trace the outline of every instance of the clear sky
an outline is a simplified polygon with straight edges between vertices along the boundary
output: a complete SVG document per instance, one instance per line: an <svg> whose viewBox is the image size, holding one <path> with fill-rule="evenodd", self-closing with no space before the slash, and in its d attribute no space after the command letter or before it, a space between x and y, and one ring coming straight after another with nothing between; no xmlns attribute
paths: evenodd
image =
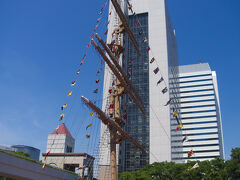
<svg viewBox="0 0 240 180"><path fill-rule="evenodd" d="M106 0L85 1L81 0L0 0L0 130L0 145L23 144L33 146L45 151L47 135L55 129L58 123L58 119L61 112L60 107L67 101L69 105L66 113L65 122L72 134L76 140L76 151L80 151L88 143L84 139L86 132L85 127L91 121L87 109L80 100L81 95L98 100L99 106L101 97L92 93L94 89L100 86L95 83L96 78L102 80L103 73L96 75L97 70L101 67L99 58L91 47L83 65L82 66L78 81L70 98L65 95L73 88L69 85L74 79L83 55L86 51L86 46L89 42L89 37L93 32L98 17L98 13ZM229 1L223 0L168 0L168 6L173 25L176 30L180 65L199 63L200 59L204 62L208 62L211 68L217 72L219 90L222 115L225 150L228 159L232 147L240 147L239 134L240 120L238 114L240 105L238 93L239 89L240 44L240 37L239 33L240 21L239 0L233 0ZM99 128L99 122L95 121L91 133L97 134L96 130ZM103 23L99 29L102 33L105 27ZM101 22L106 21L106 13Z"/></svg>

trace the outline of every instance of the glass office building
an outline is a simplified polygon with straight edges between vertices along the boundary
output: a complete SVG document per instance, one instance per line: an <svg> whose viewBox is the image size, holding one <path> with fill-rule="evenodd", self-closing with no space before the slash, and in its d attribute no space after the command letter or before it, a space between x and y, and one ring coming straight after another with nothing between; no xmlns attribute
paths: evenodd
<svg viewBox="0 0 240 180"><path fill-rule="evenodd" d="M149 46L148 41L144 42L143 41L144 38L148 39L148 13L143 13L136 16L129 16L129 24L136 39L139 46L141 52L141 56L138 55L134 47L128 38L125 35L124 44L125 50L123 55L123 59L122 66L125 71L128 75L132 83L138 92L144 103L144 109L146 116L143 115L135 104L128 95L122 97L122 110L127 110L127 115L126 124L123 126L125 131L139 143L147 151L149 151L149 86L148 88L149 80L149 55L147 51ZM119 149L119 171L129 171L138 169L142 168L149 163L149 154L144 154L134 145L130 141L126 140L121 143ZM136 25L137 20L141 21L141 25Z"/></svg>

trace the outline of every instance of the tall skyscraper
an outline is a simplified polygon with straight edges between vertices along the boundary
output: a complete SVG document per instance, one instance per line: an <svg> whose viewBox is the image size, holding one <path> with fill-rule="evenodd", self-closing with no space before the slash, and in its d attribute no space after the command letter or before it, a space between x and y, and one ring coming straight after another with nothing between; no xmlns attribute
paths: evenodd
<svg viewBox="0 0 240 180"><path fill-rule="evenodd" d="M179 95L177 47L175 32L171 23L165 0L134 0L130 1L133 10L135 14L128 10L126 1L121 0L120 3L123 11L128 19L129 24L140 48L141 56L138 55L133 45L129 39L127 34L124 34L122 38L124 51L120 58L120 63L138 92L144 103L144 109L147 116L143 116L136 106L127 95L123 96L121 100L121 107L123 112L127 112L126 124L123 127L125 131L144 147L148 153L144 154L127 140L122 142L119 146L119 155L118 157L119 171L129 171L142 168L147 164L159 161L171 161L173 149L170 137L175 136L180 140L181 136L176 136L182 131L170 131L177 126L170 127L177 121L172 116L172 109L180 110ZM102 124L101 131L100 156L99 165L99 179L108 179L105 174L109 174L109 137L106 126ZM105 68L103 98L104 99L102 108L106 113L109 105L108 98L108 91L114 80L114 78L107 65ZM110 2L109 12L110 11L108 32L107 39L107 43L110 44L113 42L113 30L118 27L118 18L113 6ZM170 105L164 106L170 98L174 99ZM162 77L164 80L158 83ZM154 62L150 62L154 57Z"/></svg>
<svg viewBox="0 0 240 180"><path fill-rule="evenodd" d="M176 153L181 153L185 162L188 160L209 160L213 159L217 157L224 159L224 151L222 130L221 115L219 98L217 81L216 72L211 70L208 63L202 63L204 64L185 65L179 67L180 94L181 106L181 114L183 125L182 134L183 132L183 138L186 136L188 140L183 143L183 149L176 149ZM188 158L186 153L191 149L194 151L195 155L194 157ZM173 160L178 161L183 159L173 158Z"/></svg>

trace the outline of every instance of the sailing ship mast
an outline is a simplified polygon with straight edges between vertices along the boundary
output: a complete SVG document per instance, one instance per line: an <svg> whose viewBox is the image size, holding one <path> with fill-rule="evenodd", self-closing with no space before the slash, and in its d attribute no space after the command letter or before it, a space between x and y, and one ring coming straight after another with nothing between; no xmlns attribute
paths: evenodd
<svg viewBox="0 0 240 180"><path fill-rule="evenodd" d="M110 105L113 105L109 113L113 117L108 117L104 112L88 99L82 96L83 102L87 105L94 111L98 114L98 118L106 125L108 126L110 134L110 164L111 180L117 180L118 176L117 166L116 151L116 145L127 139L137 147L144 153L146 153L143 147L139 144L120 127L124 124L124 120L121 118L120 105L120 98L123 94L127 93L131 98L137 106L144 116L145 114L143 106L144 104L136 90L119 64L119 59L120 55L123 51L122 40L119 41L119 36L121 39L123 33L127 32L129 37L135 48L139 56L140 54L139 47L135 38L129 26L126 18L117 0L111 0L112 3L119 17L118 28L115 29L115 43L106 45L104 41L100 37L98 34L95 34L103 49L92 39L91 42L95 48L102 57L113 73L116 78L115 86L111 87L112 91L110 95ZM113 45L115 50L113 54L109 48L113 48ZM105 55L104 50L108 55L108 57Z"/></svg>

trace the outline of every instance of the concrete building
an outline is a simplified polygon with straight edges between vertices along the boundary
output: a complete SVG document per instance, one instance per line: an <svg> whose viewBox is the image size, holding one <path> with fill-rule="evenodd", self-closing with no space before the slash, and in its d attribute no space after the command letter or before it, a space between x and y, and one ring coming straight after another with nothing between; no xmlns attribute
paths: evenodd
<svg viewBox="0 0 240 180"><path fill-rule="evenodd" d="M58 167L59 168L64 169L77 173L80 177L84 177L88 179L92 179L93 177L93 171L94 157L91 156L85 153L74 153L75 140L72 136L64 123L63 123L55 129L52 133L48 135L47 148L46 153L42 154L43 158L43 162L52 166Z"/></svg>
<svg viewBox="0 0 240 180"><path fill-rule="evenodd" d="M27 153L29 154L31 159L38 161L39 161L40 151L39 149L29 146L23 145L12 145L11 148L13 148L15 152L22 152Z"/></svg>
<svg viewBox="0 0 240 180"><path fill-rule="evenodd" d="M12 180L24 180L28 179L37 180L72 180L77 179L78 175L68 171L64 171L60 169L53 168L48 166L45 167L45 169L42 169L42 164L39 162L34 161L28 158L23 158L14 154L15 153L0 151L0 179L8 178Z"/></svg>
<svg viewBox="0 0 240 180"><path fill-rule="evenodd" d="M119 147L119 171L130 171L142 168L147 164L159 161L171 161L174 146L171 143L171 137L181 133L181 131L175 132L171 131L172 127L170 121L177 122L172 118L172 109L180 109L178 79L178 63L177 52L176 35L171 23L165 0L132 0L130 2L136 15L133 15L128 9L126 1L121 0L121 6L123 11L128 19L130 27L139 45L141 56L138 56L134 47L129 39L127 34L122 35L124 52L120 59L120 63L138 92L144 103L145 118L126 94L121 100L123 110L127 110L127 119L124 127L125 131L142 145L150 153L144 154L137 148L128 141L122 142ZM103 138L100 147L100 153L102 157L99 161L98 179L109 179L106 175L109 170L109 138ZM114 80L113 75L106 64L104 77L103 104L102 108L107 114L108 102L108 91ZM110 11L107 41L110 45L112 41L112 33L118 24L118 19L113 6L110 2L109 12ZM101 137L108 136L106 126L102 124L101 133ZM175 97L174 102L168 106L164 106L171 97ZM159 84L156 83L162 78L165 80ZM167 92L162 93L162 90L167 86ZM160 71L156 73L153 72L158 67ZM155 58L154 62L150 64L151 58ZM129 64L131 64L131 72L129 72ZM137 19L140 23L136 26ZM180 147L182 143L178 143Z"/></svg>
<svg viewBox="0 0 240 180"><path fill-rule="evenodd" d="M70 153L74 152L75 140L71 135L64 123L63 122L60 126L55 129L52 133L48 135L47 148L47 152L51 150L52 153Z"/></svg>
<svg viewBox="0 0 240 180"><path fill-rule="evenodd" d="M224 153L223 138L221 116L218 88L217 81L216 72L211 70L208 63L202 63L204 64L199 64L180 66L179 69L180 93L181 109L181 114L183 126L182 132L183 134L182 139L186 136L188 140L184 142L181 149L175 149L174 154L178 153L182 154L185 162L189 160L210 160L216 157L224 158ZM187 153L191 148L194 152L195 156L188 158ZM173 156L173 160L178 161L183 159ZM174 144L178 141L175 137L171 140Z"/></svg>

